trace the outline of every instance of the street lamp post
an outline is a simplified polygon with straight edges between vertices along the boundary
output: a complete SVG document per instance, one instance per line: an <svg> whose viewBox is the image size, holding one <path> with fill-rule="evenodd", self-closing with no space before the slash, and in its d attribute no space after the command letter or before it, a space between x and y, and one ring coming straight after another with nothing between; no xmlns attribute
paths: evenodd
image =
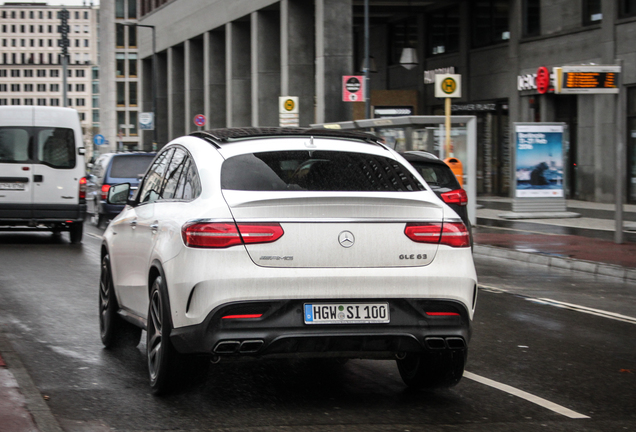
<svg viewBox="0 0 636 432"><path fill-rule="evenodd" d="M152 80L151 84L152 92L152 101L153 123L153 136L152 151L157 149L157 96L158 74L158 66L156 50L156 38L155 27L154 25L150 25L134 23L124 23L124 25L129 26L142 27L151 28L152 32Z"/></svg>

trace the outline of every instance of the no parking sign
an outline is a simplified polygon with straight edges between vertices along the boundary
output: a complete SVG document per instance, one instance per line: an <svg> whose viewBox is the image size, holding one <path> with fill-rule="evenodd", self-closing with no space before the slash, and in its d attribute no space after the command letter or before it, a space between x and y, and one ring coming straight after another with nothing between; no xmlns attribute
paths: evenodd
<svg viewBox="0 0 636 432"><path fill-rule="evenodd" d="M365 93L364 88L364 76L343 76L343 101L348 102L363 102Z"/></svg>

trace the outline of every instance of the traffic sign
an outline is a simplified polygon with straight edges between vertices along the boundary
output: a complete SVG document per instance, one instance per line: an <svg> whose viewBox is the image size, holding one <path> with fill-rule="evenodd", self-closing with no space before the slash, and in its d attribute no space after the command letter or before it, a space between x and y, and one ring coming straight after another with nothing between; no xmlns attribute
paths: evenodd
<svg viewBox="0 0 636 432"><path fill-rule="evenodd" d="M343 101L348 102L364 102L364 76L343 76Z"/></svg>
<svg viewBox="0 0 636 432"><path fill-rule="evenodd" d="M199 127L201 127L205 125L206 123L206 118L203 114L199 114L194 117L194 124Z"/></svg>
<svg viewBox="0 0 636 432"><path fill-rule="evenodd" d="M105 138L104 136L100 134L96 134L95 136L94 134L93 141L96 146L103 145L105 142Z"/></svg>
<svg viewBox="0 0 636 432"><path fill-rule="evenodd" d="M435 97L440 98L461 98L461 75L457 74L437 74L435 77Z"/></svg>
<svg viewBox="0 0 636 432"><path fill-rule="evenodd" d="M142 112L140 113L139 114L139 129L142 130L154 130L154 113L152 112Z"/></svg>
<svg viewBox="0 0 636 432"><path fill-rule="evenodd" d="M279 126L284 127L299 127L299 98L296 96L279 96Z"/></svg>

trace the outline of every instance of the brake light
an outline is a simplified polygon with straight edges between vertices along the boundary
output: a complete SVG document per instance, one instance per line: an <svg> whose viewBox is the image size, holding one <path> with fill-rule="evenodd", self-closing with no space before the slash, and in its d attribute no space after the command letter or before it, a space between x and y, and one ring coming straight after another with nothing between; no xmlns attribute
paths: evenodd
<svg viewBox="0 0 636 432"><path fill-rule="evenodd" d="M443 223L407 223L405 230L405 235L415 242L423 243L447 245L453 247L466 247L470 246L470 241L469 234L465 225L461 222L447 222Z"/></svg>
<svg viewBox="0 0 636 432"><path fill-rule="evenodd" d="M459 313L455 312L424 312L429 316L459 316Z"/></svg>
<svg viewBox="0 0 636 432"><path fill-rule="evenodd" d="M87 184L87 180L86 177L82 177L79 181L79 199L85 199L86 197Z"/></svg>
<svg viewBox="0 0 636 432"><path fill-rule="evenodd" d="M183 226L182 231L182 237L186 246L200 248L225 248L242 244L246 244L267 243L276 241L285 233L279 223L259 223L249 224L245 223L236 225L233 223L210 223L192 222Z"/></svg>
<svg viewBox="0 0 636 432"><path fill-rule="evenodd" d="M459 189L448 192L442 193L441 196L444 202L448 204L455 204L463 206L467 205L467 195L465 189Z"/></svg>
<svg viewBox="0 0 636 432"><path fill-rule="evenodd" d="M222 319L248 319L261 318L263 314L242 314L240 315L231 315L223 316Z"/></svg>
<svg viewBox="0 0 636 432"><path fill-rule="evenodd" d="M101 199L103 200L107 200L108 194L109 188L110 190L111 185L105 184L101 186Z"/></svg>

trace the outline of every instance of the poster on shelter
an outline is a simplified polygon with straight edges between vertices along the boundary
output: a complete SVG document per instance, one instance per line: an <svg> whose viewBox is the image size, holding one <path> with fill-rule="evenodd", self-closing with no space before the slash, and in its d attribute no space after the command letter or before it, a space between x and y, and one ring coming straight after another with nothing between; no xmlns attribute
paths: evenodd
<svg viewBox="0 0 636 432"><path fill-rule="evenodd" d="M550 125L537 123L532 125L526 124L515 124L516 148L516 197L523 198L543 198L547 197L564 198L564 176L563 157L564 125Z"/></svg>

